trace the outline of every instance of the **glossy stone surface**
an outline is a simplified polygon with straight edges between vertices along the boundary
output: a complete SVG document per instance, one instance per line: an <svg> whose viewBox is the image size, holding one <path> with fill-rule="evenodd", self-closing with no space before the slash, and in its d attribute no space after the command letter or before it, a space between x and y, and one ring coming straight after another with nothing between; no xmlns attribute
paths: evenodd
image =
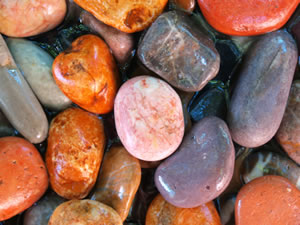
<svg viewBox="0 0 300 225"><path fill-rule="evenodd" d="M32 144L23 138L15 137L4 137L0 139L0 221L8 219L27 209L41 197L47 189L48 185L48 177L45 165L38 151Z"/></svg>
<svg viewBox="0 0 300 225"><path fill-rule="evenodd" d="M64 199L60 197L53 192L50 192L35 204L26 211L24 215L24 220L23 224L26 225L48 225L48 220L49 222L50 217L57 206L64 202Z"/></svg>
<svg viewBox="0 0 300 225"><path fill-rule="evenodd" d="M49 221L48 225L64 225L68 224L92 225L97 225L101 224L106 225L123 225L120 216L111 208L99 202L91 200L72 200L62 204L56 208Z"/></svg>
<svg viewBox="0 0 300 225"><path fill-rule="evenodd" d="M233 175L234 163L234 148L227 125L220 119L216 117L206 117L194 125L191 131L185 136L179 149L170 157L160 164L156 171L155 178L156 185L159 191L166 200L173 205L183 208L190 208L199 206L214 199L222 193L229 183Z"/></svg>
<svg viewBox="0 0 300 225"><path fill-rule="evenodd" d="M54 28L62 22L66 13L67 8L65 0L34 0L36 1L28 0L5 0L0 2L0 32L8 36L17 37L24 37L33 36L50 30Z"/></svg>
<svg viewBox="0 0 300 225"><path fill-rule="evenodd" d="M143 30L149 26L162 12L168 1L169 0L146 0L142 1L136 0L120 0L116 1L104 0L100 1L96 0L74 0L78 5L92 14L99 20L106 24L116 28L124 32L130 33L137 32Z"/></svg>
<svg viewBox="0 0 300 225"><path fill-rule="evenodd" d="M70 48L59 54L55 59L53 65L53 75L57 84L64 94L72 100L72 101L88 111L99 114L104 114L110 112L113 108L114 100L118 86L118 70L115 62L110 50L103 40L94 35L83 35L75 40L72 44Z"/></svg>
<svg viewBox="0 0 300 225"><path fill-rule="evenodd" d="M284 224L298 224L300 220L300 191L291 183L285 178L277 176L265 176L256 179L245 185L240 191L236 199L235 212L235 217L236 225L263 224L281 225Z"/></svg>
<svg viewBox="0 0 300 225"><path fill-rule="evenodd" d="M128 153L125 148L120 146L116 146L111 148L105 155L103 161L102 167L95 186L95 191L91 198L92 200L96 200L113 208L120 216L123 222L127 218L129 211L141 181L141 169L140 165L139 160L135 158Z"/></svg>
<svg viewBox="0 0 300 225"><path fill-rule="evenodd" d="M45 114L39 102L16 65L1 34L0 37L0 108L1 110L12 125L16 129L28 140L33 143L40 143L46 139L48 131L48 122Z"/></svg>
<svg viewBox="0 0 300 225"><path fill-rule="evenodd" d="M187 12L192 12L194 9L196 4L196 0L170 0L169 3L171 8L180 9L182 9L186 11Z"/></svg>
<svg viewBox="0 0 300 225"><path fill-rule="evenodd" d="M298 119L300 115L300 80L295 80L292 85L291 90L289 96L288 102L279 130L277 131L276 138L277 140L290 157L292 159L297 163L300 164L300 124L298 123Z"/></svg>
<svg viewBox="0 0 300 225"><path fill-rule="evenodd" d="M242 178L245 183L248 183L254 179L266 175L277 175L282 176L288 179L292 183L300 190L300 167L295 163L291 160L279 154L274 152L263 151L261 152L256 152L250 155L244 160L243 164L240 169Z"/></svg>
<svg viewBox="0 0 300 225"><path fill-rule="evenodd" d="M227 119L233 140L240 145L247 147L257 147L262 145L269 141L275 134L278 129L284 113L297 61L298 54L296 44L291 35L284 31L277 31L261 37L251 48L249 53L244 60L244 63L239 74L239 79L233 93L230 104Z"/></svg>
<svg viewBox="0 0 300 225"><path fill-rule="evenodd" d="M2 112L1 110L0 112L0 137L9 136L13 136L15 131L14 129L9 122L5 116Z"/></svg>
<svg viewBox="0 0 300 225"><path fill-rule="evenodd" d="M50 179L52 189L59 195L67 199L80 199L86 197L94 185L96 181L102 158L106 141L105 137L103 124L101 120L93 114L89 113L78 108L69 108L56 116L52 121L50 126L46 156L46 163Z"/></svg>
<svg viewBox="0 0 300 225"><path fill-rule="evenodd" d="M103 23L96 18L91 14L85 11L84 11L80 14L80 18L83 24L84 24L103 38L110 48L115 58L118 63L122 64L126 63L128 59L132 56L132 52L135 44L133 35L131 34L126 33L119 30Z"/></svg>
<svg viewBox="0 0 300 225"><path fill-rule="evenodd" d="M206 19L212 27L221 32L230 35L246 36L262 34L276 30L282 27L288 20L295 10L299 3L299 0L279 0L275 1L263 0L253 0L249 1L233 0L222 1L214 0L198 0L201 11Z"/></svg>
<svg viewBox="0 0 300 225"><path fill-rule="evenodd" d="M180 144L182 140L184 132L184 121L181 101L177 93L165 82L159 79L148 76L139 76L129 80L121 86L116 98L114 108L116 128L121 141L128 152L137 158L147 161L156 161L166 158L176 150Z"/></svg>
<svg viewBox="0 0 300 225"><path fill-rule="evenodd" d="M44 106L53 110L61 110L68 107L72 102L64 95L56 84L53 78L52 73L52 68L53 58L46 52L42 49L36 45L29 41L24 39L8 38L6 41L8 46L15 61L20 70L33 91L41 103Z"/></svg>
<svg viewBox="0 0 300 225"><path fill-rule="evenodd" d="M162 225L160 224L167 225L198 225L202 224L211 225L221 225L220 218L216 209L213 202L209 202L194 208L184 209L186 208L178 208L172 205L165 201L161 195L159 194L152 202L147 212L146 222L145 225Z"/></svg>
<svg viewBox="0 0 300 225"><path fill-rule="evenodd" d="M213 42L200 31L197 26L188 16L181 12L172 11L163 14L155 21L149 29L140 43L138 50L138 56L142 63L151 70L162 77L172 85L184 91L193 92L201 90L206 85L208 81L214 78L218 72L220 64L220 58L219 54L215 48Z"/></svg>

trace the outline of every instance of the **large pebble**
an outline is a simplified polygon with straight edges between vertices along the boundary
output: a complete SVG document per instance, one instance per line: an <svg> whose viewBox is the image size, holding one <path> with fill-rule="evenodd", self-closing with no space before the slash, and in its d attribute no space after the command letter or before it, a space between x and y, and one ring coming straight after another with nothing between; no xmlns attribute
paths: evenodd
<svg viewBox="0 0 300 225"><path fill-rule="evenodd" d="M180 144L182 140L184 132L184 123L182 106L181 101L177 93L165 82L159 79L148 76L141 76L130 79L121 86L116 98L114 108L116 129L123 144L127 151L137 158L147 161L156 161L166 158L176 150Z"/></svg>
<svg viewBox="0 0 300 225"><path fill-rule="evenodd" d="M296 162L300 165L300 126L299 122L300 114L300 79L293 82L289 96L288 103L279 129L276 135L276 138L280 144L290 157Z"/></svg>
<svg viewBox="0 0 300 225"><path fill-rule="evenodd" d="M32 36L48 31L52 29L58 25L63 21L67 9L65 0L34 0L36 1L28 0L5 0L0 2L0 32L8 36L17 37L25 37Z"/></svg>
<svg viewBox="0 0 300 225"><path fill-rule="evenodd" d="M37 149L30 143L23 138L13 137L4 137L0 139L0 221L8 219L14 216L28 208L40 198L42 197L48 186L48 177L45 165Z"/></svg>
<svg viewBox="0 0 300 225"><path fill-rule="evenodd" d="M160 164L156 171L155 178L156 185L159 191L168 202L178 207L187 208L197 207L207 202L212 200L221 194L227 186L232 178L234 165L234 148L227 125L220 119L216 117L207 117L195 124L191 131L185 137L180 147L177 152Z"/></svg>
<svg viewBox="0 0 300 225"><path fill-rule="evenodd" d="M104 150L105 144L105 137L103 123L99 118L92 114L77 108L69 108L56 116L52 121L50 126L46 156L46 163L50 179L51 186L54 191L61 196L68 199L80 199L86 197L94 185L96 181Z"/></svg>
<svg viewBox="0 0 300 225"><path fill-rule="evenodd" d="M116 210L120 216L123 222L127 218L129 211L141 181L141 167L138 159L135 158L128 153L124 147L119 146L117 147L112 147L105 155L101 169L101 171L98 177L97 182L95 186L95 191L91 198L92 200L96 200L109 206Z"/></svg>
<svg viewBox="0 0 300 225"><path fill-rule="evenodd" d="M53 192L50 192L44 197L25 212L24 217L24 225L48 225L48 222L53 212L57 206L64 202L64 199L60 197Z"/></svg>
<svg viewBox="0 0 300 225"><path fill-rule="evenodd" d="M49 221L48 225L107 225L123 225L120 217L113 209L106 205L96 201L90 200L72 200L62 204L56 208Z"/></svg>
<svg viewBox="0 0 300 225"><path fill-rule="evenodd" d="M207 83L207 82L215 77L219 70L220 64L220 58L219 54L215 48L213 42L200 31L198 27L188 16L180 12L173 11L163 14L156 20L148 30L141 42L138 49L138 56L142 63L146 65L150 69L170 83L172 85L184 91L200 91Z"/></svg>
<svg viewBox="0 0 300 225"><path fill-rule="evenodd" d="M213 202L208 202L197 207L188 209L182 208L178 208L172 205L165 201L161 195L159 194L152 202L147 212L146 222L145 225L198 225L202 224L211 225L221 225L221 221Z"/></svg>
<svg viewBox="0 0 300 225"><path fill-rule="evenodd" d="M16 129L28 140L33 143L40 143L46 139L48 131L48 122L45 114L39 102L24 78L15 63L2 36L0 34L0 104L0 108L6 117L13 126Z"/></svg>
<svg viewBox="0 0 300 225"><path fill-rule="evenodd" d="M253 0L249 1L233 0L220 1L216 0L198 0L198 2L202 12L209 24L219 31L231 35L238 35L246 36L262 34L276 30L282 27L288 20L295 10L299 3L299 0L278 0L274 1L264 0Z"/></svg>
<svg viewBox="0 0 300 225"><path fill-rule="evenodd" d="M8 38L6 42L17 65L23 74L26 80L43 106L55 110L61 110L69 106L71 102L61 91L56 84L53 78L52 73L52 68L53 58L46 52L42 49L36 45L29 41L24 39Z"/></svg>
<svg viewBox="0 0 300 225"><path fill-rule="evenodd" d="M110 112L113 108L114 100L118 86L118 70L115 62L110 50L104 41L95 35L83 35L76 39L68 49L58 55L53 62L53 75L57 84L64 94L81 107L88 111L99 114L104 114Z"/></svg>
<svg viewBox="0 0 300 225"><path fill-rule="evenodd" d="M265 224L280 225L287 224L294 225L299 224L300 218L300 191L291 183L285 178L278 176L273 176L269 175L258 178L245 185L238 194L235 206L235 217L236 225L267 225Z"/></svg>
<svg viewBox="0 0 300 225"><path fill-rule="evenodd" d="M263 36L251 49L249 53L246 57L242 66L239 79L235 88L232 96L228 114L228 122L232 137L235 142L246 147L257 147L262 145L269 141L275 134L278 129L284 113L297 61L298 54L296 44L291 35L284 31L277 31Z"/></svg>

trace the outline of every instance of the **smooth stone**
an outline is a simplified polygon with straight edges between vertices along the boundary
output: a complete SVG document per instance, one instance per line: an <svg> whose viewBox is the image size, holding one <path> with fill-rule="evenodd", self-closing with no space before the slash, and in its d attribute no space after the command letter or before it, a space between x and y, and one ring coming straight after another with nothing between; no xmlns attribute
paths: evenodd
<svg viewBox="0 0 300 225"><path fill-rule="evenodd" d="M195 8L196 4L196 0L170 0L169 3L171 9L175 8L176 9L182 9L186 12L191 13Z"/></svg>
<svg viewBox="0 0 300 225"><path fill-rule="evenodd" d="M13 136L15 134L15 130L14 129L5 116L0 109L0 137L7 136Z"/></svg>
<svg viewBox="0 0 300 225"><path fill-rule="evenodd" d="M124 83L119 90L116 98L114 108L116 129L121 141L128 152L138 159L149 161L157 161L165 158L172 154L177 149L181 142L184 134L184 119L181 101L177 93L165 82L156 78L148 76L140 76L131 79Z"/></svg>
<svg viewBox="0 0 300 225"><path fill-rule="evenodd" d="M91 197L92 200L96 200L113 208L120 216L123 222L127 218L129 211L141 181L141 167L138 159L135 158L128 153L124 147L120 146L115 146L110 149L105 155L103 161L102 167L95 186L93 195Z"/></svg>
<svg viewBox="0 0 300 225"><path fill-rule="evenodd" d="M240 169L241 171L241 176L244 182L248 183L254 179L262 176L269 175L277 175L282 176L288 179L292 183L300 190L300 166L299 166L291 160L277 153L273 152L263 151L259 151L249 155L244 161Z"/></svg>
<svg viewBox="0 0 300 225"><path fill-rule="evenodd" d="M295 80L292 85L290 92L288 101L283 118L278 131L277 130L276 138L279 143L289 156L292 159L297 163L300 164L300 126L299 122L300 112L300 80Z"/></svg>
<svg viewBox="0 0 300 225"><path fill-rule="evenodd" d="M0 140L0 221L8 219L22 212L28 208L43 196L48 187L48 177L44 161L38 151L33 144L22 138L16 137L2 137Z"/></svg>
<svg viewBox="0 0 300 225"><path fill-rule="evenodd" d="M50 109L59 111L66 108L70 106L71 102L61 91L54 81L52 74L52 70L53 58L49 54L39 47L30 41L24 39L8 38L6 42L17 65L20 70L33 91L41 103L41 104Z"/></svg>
<svg viewBox="0 0 300 225"><path fill-rule="evenodd" d="M219 54L215 48L213 42L200 31L197 24L182 12L171 11L163 14L152 24L141 41L138 48L138 57L144 65L167 81L167 82L181 90L189 92L195 92L200 90L212 79L217 75L220 65L220 58Z"/></svg>
<svg viewBox="0 0 300 225"><path fill-rule="evenodd" d="M184 121L185 129L185 133L187 133L192 127L192 123L190 114L188 110L189 104L195 93L191 92L189 92L177 91L178 94L181 100L183 108Z"/></svg>
<svg viewBox="0 0 300 225"><path fill-rule="evenodd" d="M50 183L53 190L59 195L67 199L81 199L86 197L96 182L104 151L106 139L105 136L103 122L95 115L78 108L70 108L58 114L52 121L50 126L46 156L46 164L50 178Z"/></svg>
<svg viewBox="0 0 300 225"><path fill-rule="evenodd" d="M218 213L212 201L206 203L194 208L179 208L172 205L165 201L163 197L159 193L156 198L152 202L147 212L146 221L145 225L188 225L198 225L202 224L217 225L221 225L221 221Z"/></svg>
<svg viewBox="0 0 300 225"><path fill-rule="evenodd" d="M15 37L27 37L37 35L44 32L48 31L54 28L62 22L66 14L67 8L65 0L34 0L36 1L28 0L5 0L0 2L0 32L8 36Z"/></svg>
<svg viewBox="0 0 300 225"><path fill-rule="evenodd" d="M267 33L281 28L289 19L299 4L299 0L279 0L275 1L263 0L251 0L251 2L247 1L233 0L220 1L216 0L198 0L201 11L208 22L212 27L221 32L229 35L246 36L257 35Z"/></svg>
<svg viewBox="0 0 300 225"><path fill-rule="evenodd" d="M300 192L290 181L285 178L278 176L269 175L257 178L244 186L240 191L237 196L235 207L235 219L236 225L244 225L255 224L260 225L270 224L274 225L293 224L298 224L300 220Z"/></svg>
<svg viewBox="0 0 300 225"><path fill-rule="evenodd" d="M90 200L73 200L63 203L56 208L52 215L48 224L49 225L101 225L122 225L122 221L119 215L112 208L101 203L96 201Z"/></svg>
<svg viewBox="0 0 300 225"><path fill-rule="evenodd" d="M239 74L239 79L233 92L227 116L227 119L233 140L240 145L247 147L258 147L268 142L275 134L278 129L284 113L288 98L289 92L296 66L298 54L296 44L290 34L282 30L276 32L270 33L261 37L251 48L249 53L244 60L244 63Z"/></svg>
<svg viewBox="0 0 300 225"><path fill-rule="evenodd" d="M232 177L234 168L234 159L235 155L234 148L226 123L217 117L206 117L194 125L191 131L185 136L181 145L177 151L170 157L160 164L155 173L155 182L159 191L166 200L172 205L183 208L190 208L199 206L214 199L222 193L228 185Z"/></svg>
<svg viewBox="0 0 300 225"><path fill-rule="evenodd" d="M53 212L56 208L58 206L65 201L64 200L64 199L60 197L53 192L50 192L35 204L26 211L24 215L24 220L23 225L48 225L48 222Z"/></svg>
<svg viewBox="0 0 300 225"><path fill-rule="evenodd" d="M0 90L1 88L0 97L0 108L13 127L21 133L28 140L33 143L40 143L46 139L48 131L48 122L45 114L39 102L16 65L2 36L0 34Z"/></svg>
<svg viewBox="0 0 300 225"><path fill-rule="evenodd" d="M234 211L235 209L236 196L234 195L226 195L224 196L223 196L218 199L220 216L222 224L223 225L235 225Z"/></svg>

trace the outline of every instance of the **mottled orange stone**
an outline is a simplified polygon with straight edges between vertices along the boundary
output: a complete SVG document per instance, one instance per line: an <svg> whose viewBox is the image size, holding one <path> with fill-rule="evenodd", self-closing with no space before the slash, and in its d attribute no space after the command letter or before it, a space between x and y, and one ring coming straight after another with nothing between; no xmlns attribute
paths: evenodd
<svg viewBox="0 0 300 225"><path fill-rule="evenodd" d="M145 225L198 225L202 224L209 225L221 225L220 218L216 209L212 201L194 208L178 208L172 205L165 201L161 195L159 194L152 202L147 212L146 221Z"/></svg>
<svg viewBox="0 0 300 225"><path fill-rule="evenodd" d="M113 108L114 100L118 86L118 70L115 62L110 50L104 41L95 35L84 35L75 40L72 44L71 47L57 56L53 63L53 75L56 82L59 87L67 97L71 99L75 103L86 110L94 113L103 114L110 112Z"/></svg>
<svg viewBox="0 0 300 225"><path fill-rule="evenodd" d="M90 200L72 200L67 202L63 203L56 208L51 217L48 224L49 225L106 225L123 225L120 216L112 208L101 203L96 201Z"/></svg>
<svg viewBox="0 0 300 225"><path fill-rule="evenodd" d="M150 26L153 21L161 14L168 1L169 0L142 0L144 1L136 0L120 0L116 1L106 0L73 0L81 7L94 15L98 19L106 24L116 28L124 32L130 33L140 31Z"/></svg>
<svg viewBox="0 0 300 225"><path fill-rule="evenodd" d="M67 199L80 199L86 197L94 185L96 181L104 150L105 144L105 137L103 123L99 118L92 114L78 108L69 108L56 116L51 123L49 132L47 152L46 153L46 163L50 179L51 186L57 194Z"/></svg>
<svg viewBox="0 0 300 225"><path fill-rule="evenodd" d="M139 160L135 158L128 153L124 147L118 146L119 147L114 146L105 155L102 166L101 171L98 177L97 182L95 189L95 193L92 195L91 199L96 200L105 204L111 207L117 211L123 221L127 218L129 211L141 181L141 169L140 165Z"/></svg>
<svg viewBox="0 0 300 225"><path fill-rule="evenodd" d="M236 225L268 225L266 224L279 225L287 224L296 225L300 223L300 192L287 178L270 175L257 178L245 185L240 191L237 197L235 205L235 217Z"/></svg>
<svg viewBox="0 0 300 225"><path fill-rule="evenodd" d="M4 137L0 139L0 221L8 219L14 216L28 208L38 200L44 193L47 189L48 185L48 177L45 165L37 149L29 142L23 138L15 137Z"/></svg>

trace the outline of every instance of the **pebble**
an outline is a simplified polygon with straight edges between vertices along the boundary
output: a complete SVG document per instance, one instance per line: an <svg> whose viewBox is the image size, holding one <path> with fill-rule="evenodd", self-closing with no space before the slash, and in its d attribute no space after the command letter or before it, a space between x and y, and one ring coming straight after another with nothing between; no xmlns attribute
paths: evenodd
<svg viewBox="0 0 300 225"><path fill-rule="evenodd" d="M152 202L147 212L146 221L145 225L188 225L198 225L202 224L211 225L221 225L221 221L218 213L212 201L208 202L197 207L188 209L184 208L178 208L172 205L165 201L161 195L159 194Z"/></svg>
<svg viewBox="0 0 300 225"><path fill-rule="evenodd" d="M218 199L220 215L222 225L235 225L234 218L234 212L235 208L236 196L234 195L224 195L226 196L222 196Z"/></svg>
<svg viewBox="0 0 300 225"><path fill-rule="evenodd" d="M195 8L196 4L196 0L171 0L169 1L170 7L170 8L181 9L182 9L186 12L191 13Z"/></svg>
<svg viewBox="0 0 300 225"><path fill-rule="evenodd" d="M155 173L155 182L159 191L166 200L172 205L183 208L190 208L199 206L214 199L222 193L228 185L233 175L234 163L234 147L226 123L217 117L206 117L194 125L191 131L187 134L178 150L170 157L160 164Z"/></svg>
<svg viewBox="0 0 300 225"><path fill-rule="evenodd" d="M8 219L27 209L38 200L40 199L48 187L48 177L45 165L39 153L35 147L25 139L17 137L2 137L0 140L0 221Z"/></svg>
<svg viewBox="0 0 300 225"><path fill-rule="evenodd" d="M48 225L64 225L68 224L77 225L91 225L95 224L108 225L123 225L120 216L113 209L106 205L96 201L90 200L72 200L67 202L63 203L56 208L49 221Z"/></svg>
<svg viewBox="0 0 300 225"><path fill-rule="evenodd" d="M128 152L138 159L149 161L157 161L165 158L172 154L177 149L181 142L184 134L184 121L181 101L177 93L165 82L156 78L148 76L139 76L129 80L122 85L116 97L114 108L116 129L121 141Z"/></svg>
<svg viewBox="0 0 300 225"><path fill-rule="evenodd" d="M59 111L66 108L70 106L71 102L61 91L56 84L53 78L52 74L52 70L53 58L49 54L39 47L30 41L23 39L12 38L8 38L6 42L17 65L20 70L33 91L43 106L52 110Z"/></svg>
<svg viewBox="0 0 300 225"><path fill-rule="evenodd" d="M275 134L278 129L284 113L288 98L289 92L296 66L298 54L296 44L291 35L282 30L274 32L261 37L251 48L249 53L244 60L244 63L239 74L239 79L233 92L227 116L227 119L233 140L240 145L247 147L258 147L268 142Z"/></svg>
<svg viewBox="0 0 300 225"><path fill-rule="evenodd" d="M266 33L277 30L283 26L289 19L299 4L299 0L279 0L275 1L263 0L253 0L249 1L231 0L224 1L212 0L198 0L201 11L208 22L212 27L221 32L229 35L246 36L257 35Z"/></svg>
<svg viewBox="0 0 300 225"><path fill-rule="evenodd" d="M102 167L95 186L94 193L91 198L92 200L96 200L113 208L120 216L123 222L127 218L129 211L141 181L141 167L138 159L135 158L128 153L124 147L120 146L113 146L105 155L103 161Z"/></svg>
<svg viewBox="0 0 300 225"><path fill-rule="evenodd" d="M40 143L46 139L48 131L48 122L45 114L39 102L24 78L15 63L2 36L0 35L0 108L3 113L15 129L19 131L26 139L33 143Z"/></svg>
<svg viewBox="0 0 300 225"><path fill-rule="evenodd" d="M181 12L172 11L163 14L156 20L148 30L143 38L140 42L138 49L138 56L142 63L151 70L160 76L173 86L181 90L189 92L195 92L200 90L212 79L217 75L220 65L220 58L219 54L215 48L213 42L200 31L197 26L188 16Z"/></svg>
<svg viewBox="0 0 300 225"><path fill-rule="evenodd" d="M286 224L299 224L300 218L300 191L288 180L282 177L269 175L257 178L244 186L243 187L238 194L235 206L235 217L236 225L263 224L281 225Z"/></svg>
<svg viewBox="0 0 300 225"><path fill-rule="evenodd" d="M1 111L0 109L0 137L9 136L13 136L15 134L15 130L14 129L5 116Z"/></svg>
<svg viewBox="0 0 300 225"><path fill-rule="evenodd" d="M48 31L54 28L62 22L66 14L67 8L65 0L34 0L36 1L28 0L6 0L0 2L0 32L8 36L15 37L27 37L37 35L44 32Z"/></svg>
<svg viewBox="0 0 300 225"><path fill-rule="evenodd" d="M118 86L118 70L115 62L110 50L103 40L94 35L83 35L78 38L72 43L71 47L58 55L53 62L53 75L57 84L64 94L74 102L84 109L93 113L102 114L109 113L113 108L114 100Z"/></svg>
<svg viewBox="0 0 300 225"><path fill-rule="evenodd" d="M279 130L277 131L276 138L279 143L289 156L292 159L297 163L300 164L300 126L299 122L300 112L300 80L295 80L292 85L289 96L288 102Z"/></svg>
<svg viewBox="0 0 300 225"><path fill-rule="evenodd" d="M74 0L78 5L95 16L99 20L106 24L116 28L124 32L131 33L141 31L150 26L153 21L162 13L168 1L169 0L159 0L143 1L137 0L123 1L119 1L103 0L100 2L97 0Z"/></svg>
<svg viewBox="0 0 300 225"><path fill-rule="evenodd" d="M50 217L57 206L64 202L64 199L60 197L53 192L50 192L26 211L24 215L24 225L48 225L48 220L49 222Z"/></svg>
<svg viewBox="0 0 300 225"><path fill-rule="evenodd" d="M85 198L95 184L101 163L105 145L105 137L103 124L101 120L93 114L89 113L78 108L69 108L56 116L52 121L50 126L46 156L46 163L50 179L52 189L59 195L67 199L78 199Z"/></svg>

